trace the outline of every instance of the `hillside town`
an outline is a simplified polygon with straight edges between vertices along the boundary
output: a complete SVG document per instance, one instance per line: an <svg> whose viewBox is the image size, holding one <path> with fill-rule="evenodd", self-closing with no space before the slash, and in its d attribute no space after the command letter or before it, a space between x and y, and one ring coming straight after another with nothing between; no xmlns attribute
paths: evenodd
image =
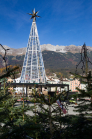
<svg viewBox="0 0 92 139"><path fill-rule="evenodd" d="M72 75L71 74L71 78L67 79L69 78L63 78L61 79L57 77L55 73L53 73L53 76L46 76L47 85L48 84L65 84L69 85L69 91L71 92L75 92L75 93L79 91L75 88L78 87L80 89L86 90L86 85L81 83L80 80L76 79L73 79ZM17 87L15 88L11 87L9 88L10 92L12 91L17 94L19 94L23 92L23 87ZM19 83L20 81L20 77L15 79L8 78L7 82L10 83ZM44 88L43 87L42 92L43 94L47 95L48 93L47 94L48 90ZM61 91L58 87L57 89L57 92L61 92L65 90L66 91L67 91L66 88L62 88ZM51 90L52 92L55 91L55 87L52 87ZM31 91L28 87L28 92L30 95ZM25 88L24 89L25 91Z"/></svg>

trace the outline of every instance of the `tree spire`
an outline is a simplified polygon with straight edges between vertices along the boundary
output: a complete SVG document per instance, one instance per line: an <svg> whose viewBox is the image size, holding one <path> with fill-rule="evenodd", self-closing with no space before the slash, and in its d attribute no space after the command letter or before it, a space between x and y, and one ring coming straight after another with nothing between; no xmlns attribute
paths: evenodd
<svg viewBox="0 0 92 139"><path fill-rule="evenodd" d="M35 13L35 9L34 7L34 12L32 9L32 14L30 13L26 13L32 16L30 19L34 18L33 19L33 23L34 22L36 21L36 17L41 17L36 14L40 11L36 11Z"/></svg>

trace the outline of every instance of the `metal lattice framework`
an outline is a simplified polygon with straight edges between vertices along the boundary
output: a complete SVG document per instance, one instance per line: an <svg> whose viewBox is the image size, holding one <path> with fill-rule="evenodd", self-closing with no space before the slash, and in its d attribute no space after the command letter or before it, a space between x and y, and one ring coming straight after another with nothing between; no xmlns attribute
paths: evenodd
<svg viewBox="0 0 92 139"><path fill-rule="evenodd" d="M20 83L34 83L32 82L38 83L43 82L41 83L46 83L46 77L44 65L43 61L42 54L40 46L39 38L38 35L37 28L35 20L33 20L31 29L30 33L27 47L25 56L22 70L20 81Z"/></svg>

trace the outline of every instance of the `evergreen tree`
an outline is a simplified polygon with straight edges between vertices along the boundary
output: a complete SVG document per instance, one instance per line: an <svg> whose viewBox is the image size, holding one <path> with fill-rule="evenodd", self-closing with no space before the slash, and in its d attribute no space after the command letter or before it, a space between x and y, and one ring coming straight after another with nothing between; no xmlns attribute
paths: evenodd
<svg viewBox="0 0 92 139"><path fill-rule="evenodd" d="M88 56L87 55L87 49L85 43L82 47L81 54L81 60L77 66L76 67L76 71L77 71L79 70L77 69L80 63L81 64L82 62L82 73L81 75L76 72L75 74L71 73L75 76L75 78L79 79L81 83L85 84L86 88L87 89L83 88L85 89L79 89L77 86L77 91L78 89L79 93L73 95L72 97L79 99L78 102L77 106L75 106L75 111L79 113L76 115L69 115L67 119L65 119L65 124L66 122L68 126L64 129L63 136L64 138L79 139L90 139L92 135L92 78L91 71L88 70L88 63L90 62L92 64L89 60Z"/></svg>
<svg viewBox="0 0 92 139"><path fill-rule="evenodd" d="M64 114L62 110L63 110L63 108L61 109L59 108L57 103L55 102L58 100L60 100L60 102L65 100L66 98L67 93L65 92L63 92L58 95L56 95L56 91L53 97L49 96L51 95L45 96L42 94L36 93L36 92L35 88L33 92L33 97L34 97L33 101L31 100L32 101L30 102L34 102L36 106L37 104L37 109L33 111L35 114L35 120L36 124L39 124L41 128L40 129L40 130L36 132L36 137L39 139L50 139L61 138L61 132L63 127L62 126L63 122L60 121L60 118L64 116Z"/></svg>
<svg viewBox="0 0 92 139"><path fill-rule="evenodd" d="M6 55L6 49L1 45L5 51L5 55L4 55L3 59L5 63L6 68L6 72L1 76L0 77L0 95L0 139L13 139L18 138L22 139L32 137L30 136L34 136L33 134L35 129L37 130L39 127L36 126L31 118L31 117L24 113L28 110L32 110L32 108L25 104L24 100L25 100L24 96L22 96L22 100L23 100L21 104L17 102L18 98L19 97L15 98L8 90L9 86L7 86L7 77L14 76L15 76L16 72L16 71L19 67L17 66L11 69L9 68L7 68ZM15 105L18 104L18 106ZM30 131L31 129L31 133Z"/></svg>

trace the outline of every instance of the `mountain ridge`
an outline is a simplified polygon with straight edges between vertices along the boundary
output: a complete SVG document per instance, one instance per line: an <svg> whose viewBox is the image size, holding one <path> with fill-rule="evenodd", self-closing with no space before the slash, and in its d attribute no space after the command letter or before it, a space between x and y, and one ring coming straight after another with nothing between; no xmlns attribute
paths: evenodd
<svg viewBox="0 0 92 139"><path fill-rule="evenodd" d="M74 45L65 46L61 45L62 46L56 45L57 46L49 44L48 44L39 45L41 46L41 51L46 51L44 50L49 51L51 51L63 53L71 52L72 53L80 53L82 46L78 46ZM4 48L9 49L11 50L7 51L7 55L14 55L12 56L21 55L25 55L26 51L26 49L27 47L17 49L8 47L9 46L4 45L3 44ZM2 47L0 47L0 53L1 55L4 54L4 49L3 51ZM88 51L92 51L92 47L88 46L87 47Z"/></svg>
<svg viewBox="0 0 92 139"><path fill-rule="evenodd" d="M44 64L46 71L47 74L51 72L51 73L56 72L60 72L64 74L65 76L69 74L70 70L72 72L75 72L76 68L76 64L77 66L81 59L81 54L79 53L70 53L72 52L62 53L53 51L49 51L45 50L46 51L42 51L42 53ZM22 69L24 58L25 55L19 55L15 56L11 55L7 55L6 57L7 63L7 65L14 65L12 66L19 65ZM3 59L2 60L2 55L0 55L0 68L1 68L5 67ZM90 61L91 61L92 57L92 51L90 51L89 53L88 51L88 56ZM82 71L81 70L82 65L78 65L80 66L78 66L78 70ZM92 68L92 64L90 63L88 64L90 64L89 67L90 71ZM82 64L82 61L81 63Z"/></svg>

